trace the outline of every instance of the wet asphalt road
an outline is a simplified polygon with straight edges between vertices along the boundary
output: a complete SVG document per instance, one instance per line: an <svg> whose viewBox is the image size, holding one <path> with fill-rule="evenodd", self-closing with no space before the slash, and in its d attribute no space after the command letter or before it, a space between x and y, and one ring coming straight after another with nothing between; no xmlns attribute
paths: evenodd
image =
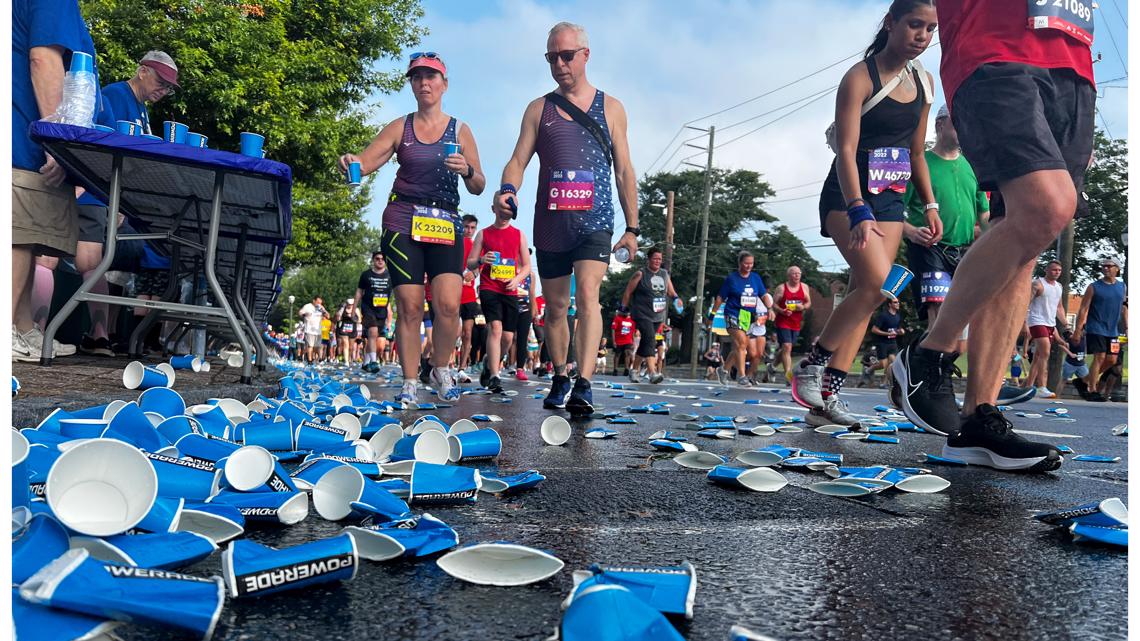
<svg viewBox="0 0 1140 641"><path fill-rule="evenodd" d="M1034 476L1001 473L983 468L928 467L953 483L942 494L922 495L893 491L852 499L822 496L803 487L825 477L820 473L783 470L790 484L775 494L735 491L711 484L702 472L681 468L647 444L650 433L683 425L667 416L636 414L637 425L610 425L621 432L615 440L585 440L581 424L565 447L543 446L537 427L547 413L531 395L548 382L508 382L506 388L520 391L510 404L491 403L487 396L465 396L454 408L404 413L405 423L426 412L450 421L479 413L498 414L505 447L497 462L500 471L538 469L549 478L533 490L501 498L482 493L476 505L430 509L458 532L461 543L506 540L552 551L567 567L552 579L522 588L472 586L445 575L431 558L413 562L363 563L354 581L237 602L228 599L214 639L544 639L560 622L559 603L571 589L570 572L595 562L672 565L688 559L699 573L694 620L676 625L690 641L727 639L730 625L739 624L777 639L964 639L1125 639L1127 622L1127 553L1104 547L1074 544L1067 534L1027 518L1031 513L1116 496L1127 502L1127 437L1112 436L1111 427L1126 421L1126 405L1065 401L1075 423L1049 420L1049 401L1031 401L1015 409L1042 414L1042 418L1012 418L1028 437L1071 446L1078 453L1121 456L1117 464L1066 462L1058 472ZM675 403L674 413L802 417L786 390L707 389L704 383L625 384L627 398L612 398L599 384L619 380L601 376L595 384L595 404L609 410L661 401ZM803 433L719 440L691 437L702 449L728 455L774 443L844 454L844 465L917 465L920 452L940 453L942 438L901 432L898 446L836 440L807 429ZM313 512L296 527L252 530L250 538L280 547L336 534L346 523L328 523ZM844 393L856 413L873 414L872 406L886 401L883 391L853 390ZM186 570L197 575L221 572L216 556ZM154 630L135 628L121 631L125 639L153 638ZM692 407L691 393L715 404L709 408ZM387 398L396 391L375 386L373 391ZM742 404L747 398L761 398L761 406Z"/></svg>

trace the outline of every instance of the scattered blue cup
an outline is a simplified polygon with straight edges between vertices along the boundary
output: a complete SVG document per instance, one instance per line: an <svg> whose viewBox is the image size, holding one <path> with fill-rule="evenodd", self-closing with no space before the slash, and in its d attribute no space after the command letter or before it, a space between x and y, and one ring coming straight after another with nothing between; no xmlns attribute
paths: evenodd
<svg viewBox="0 0 1140 641"><path fill-rule="evenodd" d="M449 451L449 460L454 463L463 460L482 460L493 459L501 453L502 441L498 431L488 428L448 436Z"/></svg>
<svg viewBox="0 0 1140 641"><path fill-rule="evenodd" d="M467 503L476 501L479 487L478 471L472 468L435 464L419 461L414 464L410 482L408 503L435 504Z"/></svg>
<svg viewBox="0 0 1140 641"><path fill-rule="evenodd" d="M185 144L189 129L187 125L173 121L165 121L163 124L163 130L164 134L163 139L167 142L179 144Z"/></svg>
<svg viewBox="0 0 1140 641"><path fill-rule="evenodd" d="M201 360L193 355L183 355L181 356L174 356L170 359L170 363L173 368L177 370L188 369L198 372L201 370Z"/></svg>
<svg viewBox="0 0 1140 641"><path fill-rule="evenodd" d="M217 549L217 545L206 536L191 532L160 532L156 533L126 534L102 538L90 537L73 537L71 543L73 548L85 549L95 558L101 561L141 568L171 570L191 565L207 558Z"/></svg>
<svg viewBox="0 0 1140 641"><path fill-rule="evenodd" d="M161 142L163 141L163 138L159 136L151 134L141 133L140 137L145 139L150 140Z"/></svg>
<svg viewBox="0 0 1140 641"><path fill-rule="evenodd" d="M360 186L362 179L362 174L361 163L355 161L348 164L347 178L348 184L354 186Z"/></svg>
<svg viewBox="0 0 1140 641"><path fill-rule="evenodd" d="M121 134L129 136L138 136L141 132L141 126L135 121L117 120L116 123L116 131Z"/></svg>
<svg viewBox="0 0 1140 641"><path fill-rule="evenodd" d="M351 526L345 528L345 532L354 538L359 557L373 561L384 561L402 557L411 558L426 556L450 549L458 545L458 534L444 522L429 515L424 515L384 523L367 527Z"/></svg>
<svg viewBox="0 0 1140 641"><path fill-rule="evenodd" d="M298 523L308 517L308 496L304 491L286 492L246 492L222 491L210 499L210 505L218 504L236 507L245 521L279 525L290 525Z"/></svg>
<svg viewBox="0 0 1140 641"><path fill-rule="evenodd" d="M176 530L186 499L179 497L171 497L157 496L150 512L127 534L135 534L141 532L172 532Z"/></svg>
<svg viewBox="0 0 1140 641"><path fill-rule="evenodd" d="M172 389L164 387L156 387L143 391L137 401L140 408L145 412L156 412L167 419L184 415L186 408L186 403L178 392Z"/></svg>
<svg viewBox="0 0 1140 641"><path fill-rule="evenodd" d="M193 132L188 132L186 136L185 143L189 146L197 148L208 148L208 137L202 134Z"/></svg>
<svg viewBox="0 0 1140 641"><path fill-rule="evenodd" d="M70 545L67 529L50 515L40 514L32 517L25 527L13 534L11 557L13 583L22 583L69 549Z"/></svg>
<svg viewBox="0 0 1140 641"><path fill-rule="evenodd" d="M264 157L263 147L265 138L262 135L250 132L242 132L240 135L240 154L258 158Z"/></svg>
<svg viewBox="0 0 1140 641"><path fill-rule="evenodd" d="M255 597L305 587L322 583L353 579L358 565L358 556L353 538L345 533L337 536L286 548L275 549L244 539L233 541L222 556L223 572L232 598ZM306 572L295 572L300 567L306 568Z"/></svg>
<svg viewBox="0 0 1140 641"><path fill-rule="evenodd" d="M70 439L95 438L99 438L106 429L108 425L107 421L100 419L62 419L59 424L61 435Z"/></svg>
<svg viewBox="0 0 1140 641"><path fill-rule="evenodd" d="M175 443L175 447L182 456L204 461L216 463L226 458L241 447L240 443L210 436L206 434L192 433L180 437Z"/></svg>
<svg viewBox="0 0 1140 641"><path fill-rule="evenodd" d="M133 361L124 368L122 379L124 386L128 389L138 389L145 390L154 387L168 387L168 376L159 369L145 365L139 361Z"/></svg>
<svg viewBox="0 0 1140 641"><path fill-rule="evenodd" d="M696 588L696 570L690 562L684 562L679 566L609 566L594 564L588 570L590 576L576 585L570 598L574 599L577 595L595 585L618 585L630 591L646 604L664 614L679 615L691 620L693 616L693 607Z"/></svg>
<svg viewBox="0 0 1140 641"><path fill-rule="evenodd" d="M295 470L290 475L295 485L301 490L311 490L325 473L333 469L346 465L345 463L326 457L315 457L307 460Z"/></svg>
<svg viewBox="0 0 1140 641"><path fill-rule="evenodd" d="M913 277L913 273L906 268L897 264L893 264L889 273L880 290L883 295L891 300L897 300L899 295L903 292Z"/></svg>
<svg viewBox="0 0 1140 641"><path fill-rule="evenodd" d="M30 501L29 486L28 482L29 476L27 459L29 454L30 444L26 437L20 432L12 429L12 508L28 507Z"/></svg>
<svg viewBox="0 0 1140 641"><path fill-rule="evenodd" d="M295 449L295 438L293 425L288 421L283 420L279 421L258 421L245 424L241 434L244 445L257 445L271 451L290 451Z"/></svg>
<svg viewBox="0 0 1140 641"><path fill-rule="evenodd" d="M214 494L217 484L218 469L212 462L188 458L178 458L152 453L145 454L154 468L158 482L158 497L184 498L195 500L204 500Z"/></svg>

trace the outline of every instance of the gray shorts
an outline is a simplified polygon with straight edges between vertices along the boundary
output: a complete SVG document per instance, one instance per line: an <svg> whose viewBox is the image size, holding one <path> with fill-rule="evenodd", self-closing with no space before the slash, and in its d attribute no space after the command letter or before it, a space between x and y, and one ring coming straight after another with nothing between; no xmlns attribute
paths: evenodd
<svg viewBox="0 0 1140 641"><path fill-rule="evenodd" d="M321 343L321 334L313 334L305 333L305 343L307 347L314 348L318 347Z"/></svg>

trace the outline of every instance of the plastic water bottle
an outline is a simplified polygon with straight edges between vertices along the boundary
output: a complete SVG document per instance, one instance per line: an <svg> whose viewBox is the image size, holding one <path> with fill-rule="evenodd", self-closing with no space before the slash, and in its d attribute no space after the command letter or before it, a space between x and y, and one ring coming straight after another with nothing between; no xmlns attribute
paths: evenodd
<svg viewBox="0 0 1140 641"><path fill-rule="evenodd" d="M628 249L624 246L619 248L614 252L614 257L619 263L626 264L630 262L630 253Z"/></svg>
<svg viewBox="0 0 1140 641"><path fill-rule="evenodd" d="M73 52L69 71L65 74L62 100L53 120L60 123L92 128L95 111L97 84L94 72L94 59L89 53Z"/></svg>

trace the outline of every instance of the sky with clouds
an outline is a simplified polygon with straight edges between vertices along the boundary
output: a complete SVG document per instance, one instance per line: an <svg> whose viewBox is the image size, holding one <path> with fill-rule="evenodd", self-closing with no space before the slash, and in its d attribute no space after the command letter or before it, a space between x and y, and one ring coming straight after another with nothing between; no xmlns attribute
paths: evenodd
<svg viewBox="0 0 1140 641"><path fill-rule="evenodd" d="M842 258L818 233L817 197L833 156L824 143L823 131L833 118L835 85L872 38L890 2L849 0L748 1L744 0L578 0L573 3L542 0L424 0L424 24L430 31L417 50L438 52L448 65L450 81L442 108L472 126L489 186L479 198L461 191L462 209L478 215L482 225L491 223L490 200L518 136L522 112L527 102L555 88L543 56L547 30L561 19L584 25L589 33L591 56L586 72L593 85L623 101L630 119L629 140L636 173L677 170L682 160L704 164L704 151L680 146L685 139L702 136L690 144L705 145L704 134L681 127L716 125L715 167L758 171L778 193L765 208L802 238L825 269L842 269ZM1100 0L1093 49L1099 92L1097 125L1119 138L1127 138L1127 0ZM415 101L407 86L399 94L375 96L372 106L377 125L415 110ZM534 158L520 188L521 212L532 211L538 161ZM940 50L934 45L920 59L936 79L935 109L944 102L938 73ZM381 200L392 184L396 166L389 164L376 173L374 191ZM379 227L383 203L378 201L369 209L368 222ZM381 61L381 68L402 68L407 58ZM529 236L532 221L523 213L517 223ZM834 66L783 89L778 88L841 61ZM743 106L712 115L745 101Z"/></svg>

